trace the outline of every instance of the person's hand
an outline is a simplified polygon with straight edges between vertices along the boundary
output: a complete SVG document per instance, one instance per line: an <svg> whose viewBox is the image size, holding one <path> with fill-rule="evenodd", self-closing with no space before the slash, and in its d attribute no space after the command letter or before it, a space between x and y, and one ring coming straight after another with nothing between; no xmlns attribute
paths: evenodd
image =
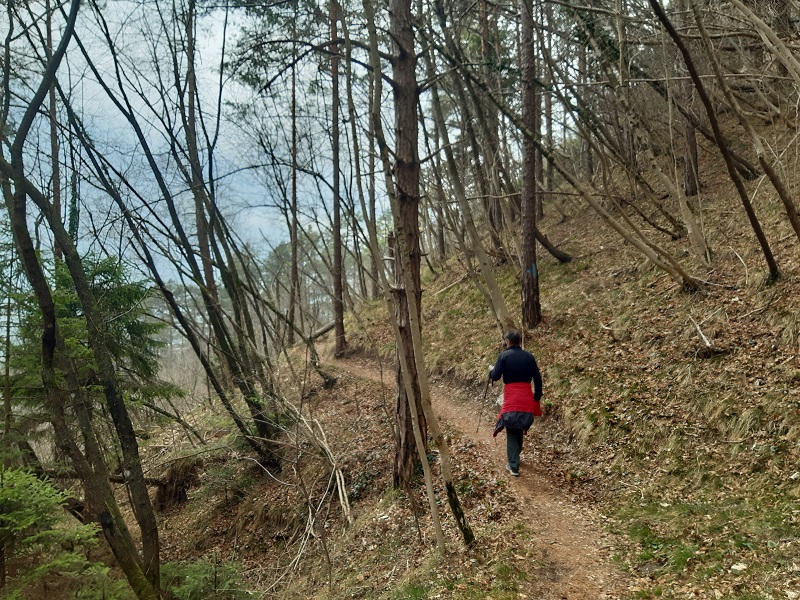
<svg viewBox="0 0 800 600"><path fill-rule="evenodd" d="M542 405L541 407L540 399L538 399L534 398L534 403L533 407L534 407L533 413L535 417L539 417L543 416Z"/></svg>

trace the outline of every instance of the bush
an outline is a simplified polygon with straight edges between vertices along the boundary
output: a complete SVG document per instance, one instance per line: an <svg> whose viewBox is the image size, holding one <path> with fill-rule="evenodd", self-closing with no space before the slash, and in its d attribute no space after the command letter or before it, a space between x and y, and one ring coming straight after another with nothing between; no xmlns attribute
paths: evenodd
<svg viewBox="0 0 800 600"><path fill-rule="evenodd" d="M242 590L239 575L235 565L230 563L220 564L216 562L202 560L194 562L185 562L165 563L162 568L162 584L173 596L177 600L238 600L253 597L252 593Z"/></svg>
<svg viewBox="0 0 800 600"><path fill-rule="evenodd" d="M87 547L96 543L95 526L79 524L67 516L63 508L67 496L47 482L26 471L18 469L0 470L0 553L3 565L0 569L0 582L3 598L24 598L27 591L48 577L55 576L77 580L82 578L96 566L88 562L83 552Z"/></svg>

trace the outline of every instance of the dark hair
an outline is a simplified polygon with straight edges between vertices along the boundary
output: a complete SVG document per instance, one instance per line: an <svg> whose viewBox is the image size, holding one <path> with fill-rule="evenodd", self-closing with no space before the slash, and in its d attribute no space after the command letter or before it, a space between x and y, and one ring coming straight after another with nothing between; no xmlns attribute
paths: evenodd
<svg viewBox="0 0 800 600"><path fill-rule="evenodd" d="M504 335L504 339L508 341L512 345L520 345L522 341L522 334L517 329L511 329Z"/></svg>

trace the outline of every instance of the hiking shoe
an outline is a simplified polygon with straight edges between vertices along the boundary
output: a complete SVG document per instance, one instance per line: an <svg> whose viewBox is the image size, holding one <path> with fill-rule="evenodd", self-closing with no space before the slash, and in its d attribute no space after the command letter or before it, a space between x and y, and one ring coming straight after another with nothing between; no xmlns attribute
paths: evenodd
<svg viewBox="0 0 800 600"><path fill-rule="evenodd" d="M506 469L510 474L510 475L514 477L518 477L519 476L519 472L511 467L510 464L506 464Z"/></svg>

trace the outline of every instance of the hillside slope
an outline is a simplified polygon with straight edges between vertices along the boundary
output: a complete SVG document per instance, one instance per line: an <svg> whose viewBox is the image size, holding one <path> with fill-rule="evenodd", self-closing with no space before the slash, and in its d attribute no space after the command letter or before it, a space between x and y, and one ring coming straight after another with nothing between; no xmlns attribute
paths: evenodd
<svg viewBox="0 0 800 600"><path fill-rule="evenodd" d="M546 222L547 235L574 255L572 262L562 265L545 256L540 262L544 321L527 342L543 369L548 416L537 429L540 445L550 449L549 466L554 479L599 503L612 517L611 529L628 537L628 545L621 557L640 584L635 597L800 598L800 513L797 501L800 490L800 400L796 383L800 381L797 242L774 198L756 194L756 205L782 270L782 279L767 285L763 259L738 205L724 193L728 186L724 179L708 184L719 193L705 193L701 202L706 233L715 254L711 269L692 261L686 241L661 242L705 283L703 293L686 293L613 234L593 215L575 209L571 218L561 223ZM423 302L430 371L449 384L476 386L494 357L499 336L477 290L467 283L449 286L464 274L452 266L428 283ZM389 331L365 317L369 334L362 341L364 348L389 347ZM518 305L513 271L506 271L504 281L509 307Z"/></svg>
<svg viewBox="0 0 800 600"><path fill-rule="evenodd" d="M381 303L363 307L347 322L352 359L338 364L323 347L322 359L340 374L338 385L328 391L306 377L298 399L326 429L328 442L345 475L354 524L344 528L342 514L325 483L329 467L300 441L280 483L267 480L237 452L230 452L215 468L233 473L209 492L209 475L187 505L164 516L167 556L178 559L212 555L241 563L246 587L291 598L658 598L722 598L734 600L800 598L800 395L800 330L797 243L774 198L756 193L756 204L784 277L767 286L763 259L724 179L710 182L701 202L705 231L715 255L711 269L692 261L687 241L658 240L705 282L702 293L685 293L577 203L563 205L568 220L545 219L542 229L574 258L565 265L541 255L540 267L544 322L526 338L543 371L546 411L526 444L532 479L512 482L504 475L502 458L485 433L494 411L494 397L482 402L484 375L499 349L500 332L458 257L426 277L423 299L426 356L455 465L458 488L479 543L465 550L444 504L440 505L450 552L437 557L421 476L409 494L390 490L392 446L393 340ZM508 266L497 266L508 305L518 313L516 273ZM309 521L309 502L325 509ZM596 549L596 570L582 567ZM479 414L483 432L474 433Z"/></svg>

